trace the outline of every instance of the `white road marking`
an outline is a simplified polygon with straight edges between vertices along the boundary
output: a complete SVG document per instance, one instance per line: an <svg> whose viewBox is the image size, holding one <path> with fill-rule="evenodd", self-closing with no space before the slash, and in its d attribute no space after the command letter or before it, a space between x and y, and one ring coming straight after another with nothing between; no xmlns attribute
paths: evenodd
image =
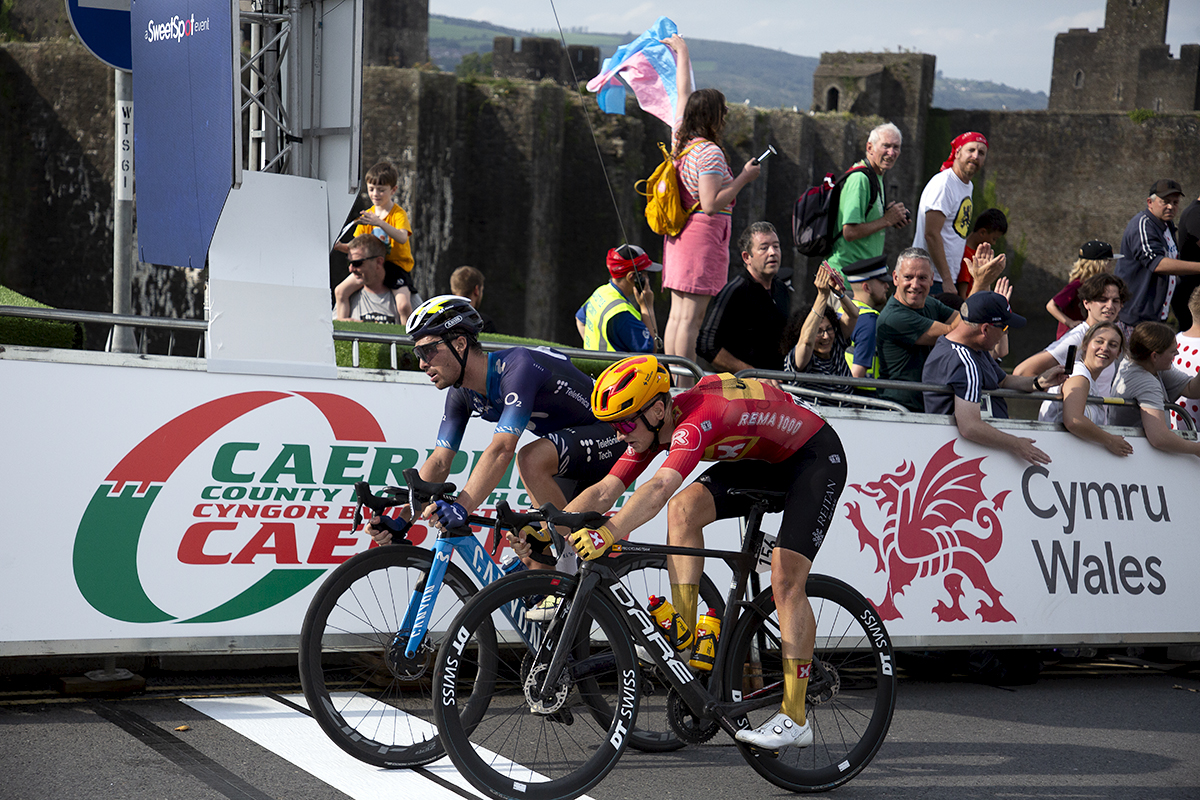
<svg viewBox="0 0 1200 800"><path fill-rule="evenodd" d="M420 797L424 800L461 800L461 796L435 783L414 770L378 768L357 760L333 744L312 718L264 696L188 699L183 702L276 754L356 800L377 800L385 796ZM483 797L461 777L446 757L424 768L475 796ZM289 695L285 699L307 708L303 695Z"/></svg>
<svg viewBox="0 0 1200 800"><path fill-rule="evenodd" d="M312 718L265 696L184 699L184 703L276 754L356 800L378 800L382 792L401 792L400 797L420 797L424 800L461 800L461 796L413 770L377 768L357 760L333 744ZM423 768L474 796L484 797L461 777L447 757L443 758ZM284 696L289 701L307 709L305 698L301 694ZM371 701L363 697L363 708L370 707ZM584 795L582 800L592 800Z"/></svg>

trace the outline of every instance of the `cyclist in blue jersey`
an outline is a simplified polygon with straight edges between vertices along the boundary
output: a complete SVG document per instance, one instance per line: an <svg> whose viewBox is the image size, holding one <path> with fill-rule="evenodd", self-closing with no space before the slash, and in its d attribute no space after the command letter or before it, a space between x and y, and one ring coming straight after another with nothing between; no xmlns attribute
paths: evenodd
<svg viewBox="0 0 1200 800"><path fill-rule="evenodd" d="M483 322L466 298L445 294L422 303L408 319L407 328L421 366L437 388L449 390L434 449L420 469L421 479L441 483L448 477L468 421L472 415L497 423L492 440L477 462L455 502L439 501L425 510L424 516L434 519L439 528L457 527L490 496L516 456L518 471L535 507L548 502L562 508L572 496L602 479L625 449L608 423L598 423L589 405L593 381L561 354L548 348L514 348L485 354L476 339ZM391 532L374 524L367 529L380 545L391 541ZM540 437L517 450L518 441L526 429Z"/></svg>

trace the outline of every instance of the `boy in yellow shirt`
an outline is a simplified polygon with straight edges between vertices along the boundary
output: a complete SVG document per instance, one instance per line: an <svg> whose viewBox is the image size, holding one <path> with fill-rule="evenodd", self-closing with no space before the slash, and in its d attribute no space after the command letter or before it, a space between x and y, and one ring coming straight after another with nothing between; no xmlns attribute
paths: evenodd
<svg viewBox="0 0 1200 800"><path fill-rule="evenodd" d="M390 247L386 257L384 285L393 292L399 321L404 322L412 312L412 298L417 292L412 275L414 263L410 246L411 226L405 211L393 201L398 189L398 172L389 162L380 162L369 169L365 177L368 193L373 205L360 215L354 236L372 232L378 237L382 231L390 240ZM335 306L363 288L363 280L353 272L334 289ZM349 245L339 241L333 248L341 252L348 252Z"/></svg>

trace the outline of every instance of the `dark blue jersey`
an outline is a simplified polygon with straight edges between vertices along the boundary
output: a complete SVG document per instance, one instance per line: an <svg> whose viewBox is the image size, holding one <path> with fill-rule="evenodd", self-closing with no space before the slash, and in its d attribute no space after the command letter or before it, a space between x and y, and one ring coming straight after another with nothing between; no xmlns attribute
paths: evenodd
<svg viewBox="0 0 1200 800"><path fill-rule="evenodd" d="M591 410L590 399L593 380L577 369L565 356L549 348L527 348L520 347L487 354L486 396L468 388L449 389L436 446L458 451L468 419L473 415L498 423L494 432L519 435L527 429L539 436L568 427L596 424L596 420Z"/></svg>

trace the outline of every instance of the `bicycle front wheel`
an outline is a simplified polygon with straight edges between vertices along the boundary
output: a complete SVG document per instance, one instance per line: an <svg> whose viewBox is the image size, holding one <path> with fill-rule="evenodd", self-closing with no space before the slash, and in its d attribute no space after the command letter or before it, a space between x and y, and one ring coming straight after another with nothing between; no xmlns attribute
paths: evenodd
<svg viewBox="0 0 1200 800"><path fill-rule="evenodd" d="M537 646L548 630L565 618L579 579L550 572L534 572L512 575L481 590L452 623L448 643L438 656L435 717L446 752L461 774L480 791L491 797L559 800L577 797L592 788L612 769L622 753L636 718L638 699L638 671L630 639L618 610L601 594L592 594L578 637L568 647L568 667L551 684L552 691L536 697L535 690L547 677L537 672L534 655L514 634L502 649L489 680L493 695L481 719L475 721L469 711L473 676L463 674L459 655L477 647L476 638L487 638L492 616L505 610L515 611L520 624ZM541 626L525 621L523 611L530 599L546 595L556 595L564 599L555 621ZM612 709L607 713L596 713L595 709Z"/></svg>
<svg viewBox="0 0 1200 800"><path fill-rule="evenodd" d="M682 748L687 744L673 732L668 721L667 698L671 685L652 661L639 658L642 673L640 703L638 713L638 726L630 735L630 746L644 752L668 752ZM637 601L647 603L652 595L671 597L670 582L667 567L667 556L657 553L624 553L613 559L612 568L623 584ZM709 609L716 611L718 617L723 616L724 600L716 586L707 575L702 574L699 586L699 612Z"/></svg>
<svg viewBox="0 0 1200 800"><path fill-rule="evenodd" d="M828 576L810 575L806 588L816 621L816 646L806 700L806 714L815 738L808 748L783 748L774 758L738 742L743 757L760 775L777 786L796 792L826 791L846 783L871 762L888 733L895 706L896 680L890 639L872 604L848 584ZM773 598L769 589L756 598L737 624L724 674L723 699L782 698L782 665L780 629ZM778 710L779 702L774 702L748 715L751 727L757 727Z"/></svg>
<svg viewBox="0 0 1200 800"><path fill-rule="evenodd" d="M415 767L435 761L444 754L433 724L433 668L437 650L451 621L477 589L470 579L454 564L448 565L424 639L412 658L404 655L409 637L400 629L410 602L419 602L432 562L432 552L408 544L369 549L355 556L333 571L316 593L307 612L301 634L299 664L302 687L312 715L335 744L359 760L384 768ZM478 631L471 651L464 654L464 673L492 675L497 649L494 628L487 624ZM465 709L478 716L489 699L486 681L463 697Z"/></svg>

